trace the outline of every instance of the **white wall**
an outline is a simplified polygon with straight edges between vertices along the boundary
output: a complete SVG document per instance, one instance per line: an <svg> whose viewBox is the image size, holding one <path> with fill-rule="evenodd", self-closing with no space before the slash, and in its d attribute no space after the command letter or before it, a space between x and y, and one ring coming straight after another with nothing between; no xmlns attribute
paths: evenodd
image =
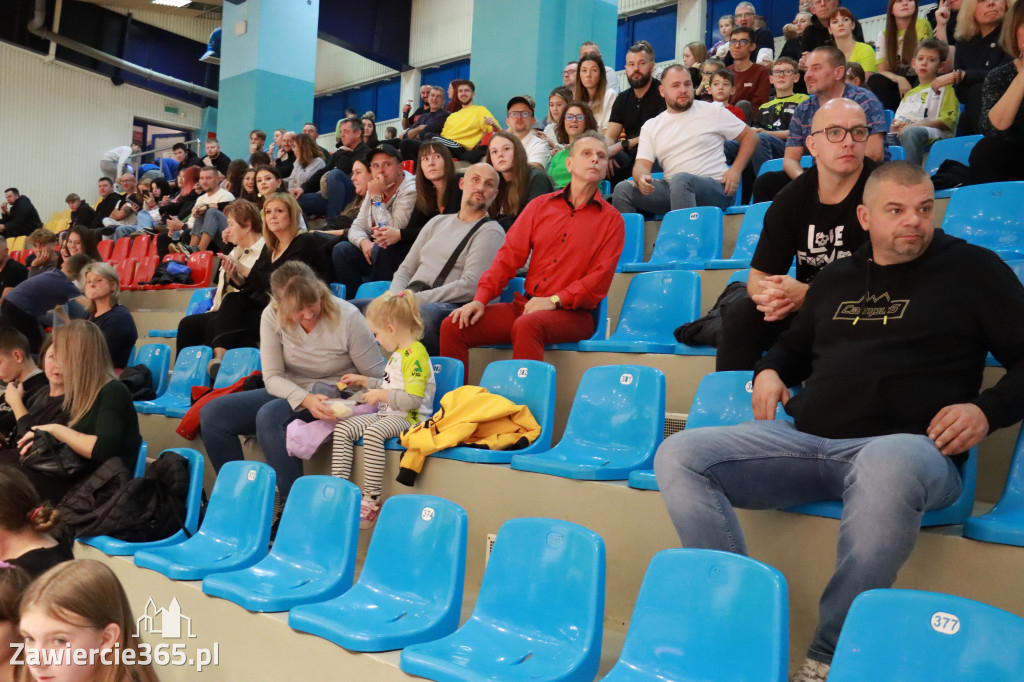
<svg viewBox="0 0 1024 682"><path fill-rule="evenodd" d="M471 49L473 14L473 0L413 0L412 9L410 39L410 64L417 68L423 68L468 56Z"/></svg>
<svg viewBox="0 0 1024 682"><path fill-rule="evenodd" d="M3 94L0 98L0 132L3 142L0 154L0 187L15 186L31 199L45 223L53 212L66 208L63 200L68 193L76 192L91 204L97 198L96 181L100 175L99 158L107 150L130 142L135 116L179 130L200 128L201 112L198 107L129 85L114 86L109 78L55 61L46 61L37 54L0 42L0 82ZM178 108L179 115L171 115L164 112L165 104Z"/></svg>

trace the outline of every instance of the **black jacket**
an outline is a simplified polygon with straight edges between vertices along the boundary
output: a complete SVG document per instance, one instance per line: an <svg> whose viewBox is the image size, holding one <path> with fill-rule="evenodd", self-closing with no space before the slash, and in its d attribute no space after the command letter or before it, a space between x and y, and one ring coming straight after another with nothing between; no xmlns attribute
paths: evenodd
<svg viewBox="0 0 1024 682"><path fill-rule="evenodd" d="M26 236L35 230L43 226L37 211L28 197L24 196L19 196L10 206L8 214L0 219L0 224L4 225L3 236L10 237Z"/></svg>
<svg viewBox="0 0 1024 682"><path fill-rule="evenodd" d="M853 438L900 433L925 434L930 421L943 406L968 402L976 404L987 417L990 430L1008 426L1024 417L1024 326L1016 322L1024 319L1024 287L1011 270L992 252L936 230L932 243L922 255L911 262L883 267L873 263L871 243L864 244L853 256L832 263L817 275L793 324L756 367L756 371L773 368L790 387L804 381L804 387L785 406L800 431L828 438ZM997 384L979 394L986 357L989 350L1007 371Z"/></svg>

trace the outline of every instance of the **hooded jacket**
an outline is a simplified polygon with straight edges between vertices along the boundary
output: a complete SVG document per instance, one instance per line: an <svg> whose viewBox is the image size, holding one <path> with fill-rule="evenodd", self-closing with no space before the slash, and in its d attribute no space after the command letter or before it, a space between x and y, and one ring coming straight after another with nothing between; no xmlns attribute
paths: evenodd
<svg viewBox="0 0 1024 682"><path fill-rule="evenodd" d="M815 279L793 324L755 368L757 372L773 368L789 387L804 382L804 387L785 407L800 431L828 438L853 438L901 433L924 434L935 413L949 404L975 403L988 419L990 431L1015 423L1024 416L1024 289L1012 271L992 252L936 230L931 244L918 259L905 263L881 267L873 262L871 243L864 244L852 257L831 263ZM1007 371L997 384L979 394L986 356L989 350Z"/></svg>

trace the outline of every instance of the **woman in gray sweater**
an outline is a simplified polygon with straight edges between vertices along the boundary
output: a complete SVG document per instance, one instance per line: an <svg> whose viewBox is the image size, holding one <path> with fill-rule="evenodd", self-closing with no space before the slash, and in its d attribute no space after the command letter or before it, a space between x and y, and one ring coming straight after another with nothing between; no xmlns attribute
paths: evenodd
<svg viewBox="0 0 1024 682"><path fill-rule="evenodd" d="M225 462L244 459L238 436L255 434L268 464L274 468L282 506L295 481L302 473L302 460L290 457L286 451L286 426L293 420L335 419L335 415L323 403L327 396L313 392L314 385L320 382L333 385L346 373L356 373L379 378L384 374L385 360L362 315L348 302L335 298L307 264L297 261L289 261L276 270L270 278L272 300L262 314L260 330L260 352L265 388L226 395L211 401L200 410L201 430L210 460L218 472Z"/></svg>

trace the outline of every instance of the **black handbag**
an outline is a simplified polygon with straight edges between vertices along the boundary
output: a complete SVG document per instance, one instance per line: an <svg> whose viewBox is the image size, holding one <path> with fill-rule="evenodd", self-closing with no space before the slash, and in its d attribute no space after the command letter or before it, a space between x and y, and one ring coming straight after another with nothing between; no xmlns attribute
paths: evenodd
<svg viewBox="0 0 1024 682"><path fill-rule="evenodd" d="M444 284L447 278L470 240L483 224L491 220L487 215L474 225L465 236L452 253L432 284L419 280L410 281L404 288L414 293L417 293L439 287Z"/></svg>
<svg viewBox="0 0 1024 682"><path fill-rule="evenodd" d="M73 451L71 447L60 441L49 432L33 428L34 437L29 452L19 460L22 467L56 478L67 479L74 478L86 468L89 460Z"/></svg>

